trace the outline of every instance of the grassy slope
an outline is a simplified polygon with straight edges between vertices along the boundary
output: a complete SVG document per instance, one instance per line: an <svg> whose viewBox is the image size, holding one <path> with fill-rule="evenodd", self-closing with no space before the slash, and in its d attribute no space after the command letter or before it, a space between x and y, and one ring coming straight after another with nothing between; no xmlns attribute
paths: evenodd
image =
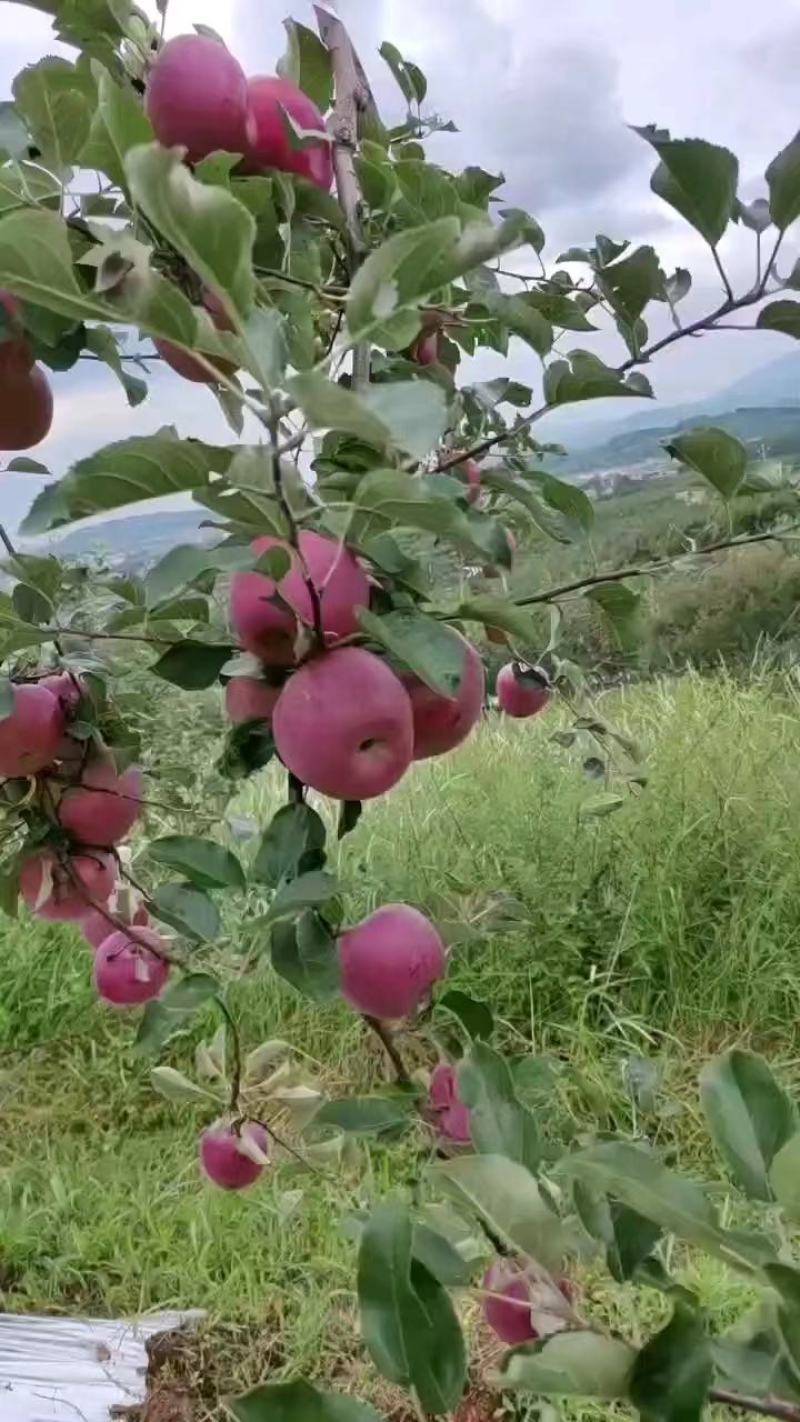
<svg viewBox="0 0 800 1422"><path fill-rule="evenodd" d="M578 808L597 788L582 777L579 756L549 743L560 712L533 724L487 726L461 754L422 766L383 804L370 809L342 852L349 918L372 906L370 895L414 901L449 920L457 938L451 981L494 1002L506 1037L521 1051L550 1051L582 1070L564 1089L560 1110L627 1128L631 1124L619 1064L632 1051L661 1055L668 1063L667 1086L682 1107L656 1127L686 1160L712 1175L717 1167L700 1150L693 1075L704 1047L749 1034L788 1057L798 1010L800 731L793 687L686 679L610 696L602 710L640 738L648 754L649 788L615 817L582 824ZM310 1180L285 1167L247 1197L232 1199L206 1189L198 1179L194 1147L203 1109L169 1106L151 1093L146 1064L132 1056L130 1023L93 1002L86 953L72 931L44 927L27 920L0 930L0 1219L0 1302L5 1308L119 1312L170 1305L203 1306L217 1319L248 1325L242 1376L285 1365L346 1377L359 1365L351 1318L353 1255L335 1225L343 1209L408 1177L411 1157L374 1148L366 1176ZM331 1092L368 1087L382 1066L359 1026L341 1008L311 1009L279 984L266 966L235 986L249 1045L279 1034L320 1059ZM277 786L268 774L244 789L237 810L265 822ZM696 1283L724 1314L734 1296L715 1265L704 1265ZM303 1188L304 1197L287 1220L287 1191ZM222 1373L238 1371L241 1360L234 1347Z"/></svg>

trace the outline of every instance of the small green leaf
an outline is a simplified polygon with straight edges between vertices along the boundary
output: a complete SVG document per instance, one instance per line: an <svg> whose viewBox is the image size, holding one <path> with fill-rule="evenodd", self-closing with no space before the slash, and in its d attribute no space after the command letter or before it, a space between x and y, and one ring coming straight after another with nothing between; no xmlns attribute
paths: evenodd
<svg viewBox="0 0 800 1422"><path fill-rule="evenodd" d="M745 446L736 438L723 429L705 426L676 437L664 446L670 456L684 463L702 475L726 499L733 497L745 477L747 454Z"/></svg>
<svg viewBox="0 0 800 1422"><path fill-rule="evenodd" d="M560 1333L542 1341L513 1350L502 1361L498 1381L502 1390L525 1391L544 1396L565 1396L622 1399L627 1398L630 1379L636 1356L634 1350L622 1341L586 1330Z"/></svg>
<svg viewBox="0 0 800 1422"><path fill-rule="evenodd" d="M773 1195L792 1221L800 1221L800 1133L791 1136L774 1155L769 1174L769 1180Z"/></svg>
<svg viewBox="0 0 800 1422"><path fill-rule="evenodd" d="M304 1379L298 1379L291 1382L267 1384L261 1384L246 1394L226 1400L226 1406L237 1422L383 1422L378 1413L368 1404L360 1401L348 1394L339 1394L318 1389Z"/></svg>
<svg viewBox="0 0 800 1422"><path fill-rule="evenodd" d="M475 1272L475 1260L466 1260L452 1242L446 1236L425 1223L415 1220L412 1250L414 1259L418 1260L438 1282L446 1287L464 1287L470 1283ZM428 1208L431 1213L439 1207L432 1206Z"/></svg>
<svg viewBox="0 0 800 1422"><path fill-rule="evenodd" d="M470 1131L474 1146L481 1154L504 1157L521 1164L534 1173L542 1160L542 1145L534 1115L519 1101L508 1064L503 1057L482 1041L476 1039L458 1066L459 1097L470 1110Z"/></svg>
<svg viewBox="0 0 800 1422"><path fill-rule="evenodd" d="M652 1252L661 1235L660 1227L631 1209L592 1191L577 1179L573 1187L573 1198L578 1216L587 1232L604 1247L609 1271L614 1279L621 1283L635 1277L637 1269Z"/></svg>
<svg viewBox="0 0 800 1422"><path fill-rule="evenodd" d="M713 1059L704 1066L700 1076L700 1099L715 1143L738 1183L751 1198L769 1202L773 1197L770 1181L770 1171L775 1157L800 1129L800 1118L793 1102L777 1081L764 1058L746 1051L735 1049Z"/></svg>
<svg viewBox="0 0 800 1422"><path fill-rule="evenodd" d="M165 883L157 886L150 897L155 915L185 936L200 942L213 942L219 937L221 926L218 910L212 900L204 893L190 885L175 883Z"/></svg>
<svg viewBox="0 0 800 1422"><path fill-rule="evenodd" d="M700 1317L683 1307L677 1306L669 1324L649 1341L638 1354L630 1380L630 1400L637 1409L643 1422L699 1422L704 1412L713 1376L714 1368L709 1341Z"/></svg>
<svg viewBox="0 0 800 1422"><path fill-rule="evenodd" d="M170 1101L177 1102L185 1102L208 1101L212 1094L192 1081L182 1073L169 1066L159 1066L152 1070L150 1076L151 1084L156 1091Z"/></svg>
<svg viewBox="0 0 800 1422"><path fill-rule="evenodd" d="M441 695L452 698L457 695L463 678L466 662L467 648L462 638L441 622L410 609L395 610L382 617L361 608L357 614L363 630L433 690Z"/></svg>
<svg viewBox="0 0 800 1422"><path fill-rule="evenodd" d="M330 52L313 31L293 19L287 19L283 22L288 36L288 51L277 67L278 73L292 80L316 105L322 114L326 113L332 102L333 84Z"/></svg>
<svg viewBox="0 0 800 1422"><path fill-rule="evenodd" d="M511 333L524 341L542 358L550 352L553 344L553 329L551 324L540 311L529 305L523 296L486 292L481 299L481 305Z"/></svg>
<svg viewBox="0 0 800 1422"><path fill-rule="evenodd" d="M304 909L297 917L274 923L270 931L271 959L274 970L304 996L315 1002L327 1002L338 993L340 984L340 969L335 939L321 917L310 909Z"/></svg>
<svg viewBox="0 0 800 1422"><path fill-rule="evenodd" d="M292 917L302 909L317 907L329 901L338 891L338 883L335 876L322 870L311 870L283 885L277 893L263 922L272 924L282 918Z"/></svg>
<svg viewBox="0 0 800 1422"><path fill-rule="evenodd" d="M139 1051L147 1053L157 1053L173 1034L186 1028L199 1008L218 995L219 985L216 979L205 973L195 973L185 976L168 988L161 998L148 1004L144 1012L136 1040L136 1046Z"/></svg>
<svg viewBox="0 0 800 1422"><path fill-rule="evenodd" d="M123 365L116 339L108 327L97 326L86 329L85 346L107 364L117 377L124 390L129 406L136 407L147 397L147 385L145 381L129 373Z"/></svg>
<svg viewBox="0 0 800 1422"><path fill-rule="evenodd" d="M451 1012L461 1023L471 1038L488 1040L492 1036L494 1024L491 1008L484 1002L473 998L461 991L453 989L438 998L437 1005Z"/></svg>
<svg viewBox="0 0 800 1422"><path fill-rule="evenodd" d="M663 286L664 275L657 256L652 246L642 246L612 265L604 267L597 280L599 287L614 311L628 323L634 323L641 315L648 303L655 298Z"/></svg>
<svg viewBox="0 0 800 1422"><path fill-rule="evenodd" d="M138 145L151 143L153 139L152 127L141 103L135 96L131 88L118 85L108 72L97 64L95 70L97 81L97 99L93 111L87 140L80 155L81 166L102 171L119 187L126 189L125 158L129 150Z"/></svg>
<svg viewBox="0 0 800 1422"><path fill-rule="evenodd" d="M623 582L598 583L586 591L585 598L599 606L607 619L618 643L623 651L633 651L640 640L642 596L634 591Z"/></svg>
<svg viewBox="0 0 800 1422"><path fill-rule="evenodd" d="M557 1270L562 1266L566 1241L559 1218L546 1202L535 1179L524 1166L498 1155L474 1155L439 1162L431 1167L430 1173L433 1180L450 1188L482 1218L490 1228L510 1249L530 1255L550 1270Z"/></svg>
<svg viewBox="0 0 800 1422"><path fill-rule="evenodd" d="M233 646L223 647L209 645L186 638L183 642L171 646L151 668L152 673L185 690L203 690L213 685L218 679L220 671L236 650Z"/></svg>
<svg viewBox="0 0 800 1422"><path fill-rule="evenodd" d="M673 140L666 132L651 127L633 129L654 148L661 161L651 180L651 190L673 207L713 246L719 242L733 214L739 173L738 159L727 149L699 139Z"/></svg>
<svg viewBox="0 0 800 1422"><path fill-rule="evenodd" d="M769 202L763 198L758 198L748 205L738 198L734 208L733 218L751 231L761 234L771 225L772 220ZM800 167L797 172L800 174Z"/></svg>
<svg viewBox="0 0 800 1422"><path fill-rule="evenodd" d="M52 166L58 171L63 171L77 161L88 135L91 119L91 106L94 102L94 85L87 70L79 71L76 66L64 59L48 56L37 63L26 67L17 76L12 86L16 107L27 125L32 138L42 157L43 167Z"/></svg>
<svg viewBox="0 0 800 1422"><path fill-rule="evenodd" d="M325 861L326 828L321 818L309 805L303 802L283 806L276 814L263 835L253 868L253 876L274 888L311 870L321 868Z"/></svg>
<svg viewBox="0 0 800 1422"><path fill-rule="evenodd" d="M9 461L6 467L8 471L12 472L33 473L39 475L49 476L50 472L48 468L39 462L26 456L18 456Z"/></svg>
<svg viewBox="0 0 800 1422"><path fill-rule="evenodd" d="M447 1292L419 1261L412 1259L412 1223L407 1209L399 1203L387 1202L378 1207L366 1223L361 1237L358 1264L358 1293L363 1341L380 1372L390 1381L413 1388L424 1411L439 1414L452 1410L459 1402L466 1379L466 1359L462 1334Z"/></svg>
<svg viewBox="0 0 800 1422"><path fill-rule="evenodd" d="M425 77L416 65L405 60L397 47L390 42L384 41L378 51L389 67L404 97L409 105L422 103L427 92L427 83Z"/></svg>
<svg viewBox="0 0 800 1422"><path fill-rule="evenodd" d="M193 836L172 835L151 841L148 845L148 853L155 862L177 871L199 888L245 888L245 876L240 862L230 850L210 840Z"/></svg>
<svg viewBox="0 0 800 1422"><path fill-rule="evenodd" d="M31 143L31 139L25 124L13 103L9 101L1 101L0 106L0 159L5 160L6 158L17 159L24 158L27 154Z"/></svg>
<svg viewBox="0 0 800 1422"><path fill-rule="evenodd" d="M250 355L249 368L265 392L270 393L281 383L288 358L286 324L285 318L275 308L265 309L257 306L252 312L244 327L243 336L246 347Z"/></svg>
<svg viewBox="0 0 800 1422"><path fill-rule="evenodd" d="M624 378L616 371L609 367L591 352L577 350L570 353L569 360L561 359L550 363L545 369L544 392L548 406L606 397L652 397L652 390L647 381L637 372Z"/></svg>
<svg viewBox="0 0 800 1422"><path fill-rule="evenodd" d="M393 1097L358 1097L328 1102L314 1115L314 1125L325 1125L334 1126L348 1133L360 1135L378 1135L409 1127L413 1123L415 1105L413 1097L405 1097L398 1095Z"/></svg>
<svg viewBox="0 0 800 1422"><path fill-rule="evenodd" d="M603 818L623 808L625 801L622 796L613 792L606 792L583 802L579 811L581 819Z"/></svg>
<svg viewBox="0 0 800 1422"><path fill-rule="evenodd" d="M539 630L536 622L531 613L502 598L481 594L459 604L452 615L454 620L474 621L491 628L498 628L509 632L525 647L533 647L537 643Z"/></svg>
<svg viewBox="0 0 800 1422"><path fill-rule="evenodd" d="M246 319L253 305L255 281L252 265L252 253L256 230L255 221L245 207L227 190L200 183L192 176L176 151L162 148L157 143L133 147L125 156L125 170L132 199L154 225L184 258L206 287L218 297L232 316Z"/></svg>
<svg viewBox="0 0 800 1422"><path fill-rule="evenodd" d="M290 391L313 426L352 435L382 450L397 448L419 459L424 458L437 443L444 431L447 417L445 397L439 386L427 380L404 381L372 386L363 396L327 380L321 373L309 371L294 377L287 382Z"/></svg>
<svg viewBox="0 0 800 1422"><path fill-rule="evenodd" d="M800 135L796 135L790 142L772 161L765 172L769 188L769 208L771 219L782 233L800 214Z"/></svg>
<svg viewBox="0 0 800 1422"><path fill-rule="evenodd" d="M800 339L800 302L784 299L769 303L759 311L756 326L760 329L776 331L796 339Z"/></svg>

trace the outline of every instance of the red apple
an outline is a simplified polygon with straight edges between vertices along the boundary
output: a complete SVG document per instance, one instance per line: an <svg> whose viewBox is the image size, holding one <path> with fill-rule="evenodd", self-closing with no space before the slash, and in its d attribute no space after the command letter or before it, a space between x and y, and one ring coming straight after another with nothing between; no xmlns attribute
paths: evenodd
<svg viewBox="0 0 800 1422"><path fill-rule="evenodd" d="M411 701L414 723L414 759L418 760L446 753L465 740L481 715L485 691L485 675L482 661L476 649L458 633L453 633L463 645L465 658L462 680L457 695L449 698L434 691L415 676L403 676L403 682Z"/></svg>
<svg viewBox="0 0 800 1422"><path fill-rule="evenodd" d="M569 1279L558 1280L556 1289L545 1280L539 1281L512 1259L498 1259L491 1266L483 1279L483 1289L495 1296L485 1298L483 1304L484 1316L489 1326L501 1341L510 1345L518 1345L550 1335L564 1328L567 1312L563 1303L571 1304L574 1290Z"/></svg>
<svg viewBox="0 0 800 1422"><path fill-rule="evenodd" d="M401 682L384 662L366 650L353 647L335 650L303 665L285 685L273 714L273 731L279 756L290 771L304 783L326 795L343 800L366 800L387 792L406 772L413 755L413 718L410 700Z"/></svg>
<svg viewBox="0 0 800 1422"><path fill-rule="evenodd" d="M281 689L255 677L234 677L227 685L225 691L225 708L228 719L234 724L240 724L252 721L270 721L275 706L280 695Z"/></svg>
<svg viewBox="0 0 800 1422"><path fill-rule="evenodd" d="M498 674L496 682L496 690L499 706L505 713L514 718L526 718L537 714L550 702L552 690L545 676L535 668L524 666L517 661L504 665Z"/></svg>
<svg viewBox="0 0 800 1422"><path fill-rule="evenodd" d="M94 902L105 903L114 891L117 875L117 866L112 856L102 852L71 855L66 866L51 849L41 849L26 858L21 867L20 888L23 899L27 906L40 917L54 921L76 921L84 918Z"/></svg>
<svg viewBox="0 0 800 1422"><path fill-rule="evenodd" d="M294 663L298 621L310 627L314 619L312 601L305 578L307 572L319 594L323 628L327 637L333 641L359 631L357 610L369 604L370 588L367 576L351 552L339 540L306 529L298 535L303 564L286 542L269 535L255 540L252 547L257 557L274 547L282 547L291 558L290 570L277 582L259 573L238 573L233 577L231 589L231 620L242 645L268 665L289 666Z"/></svg>
<svg viewBox="0 0 800 1422"><path fill-rule="evenodd" d="M122 930L114 931L102 942L95 956L94 979L96 990L102 999L116 1006L136 1006L152 1000L160 995L169 977L170 963L161 955L167 948L158 932L152 928L140 927L135 930L135 937Z"/></svg>
<svg viewBox="0 0 800 1422"><path fill-rule="evenodd" d="M108 937L118 930L113 925L106 914L101 913L99 909L94 909L81 918L77 926L92 949L97 950ZM145 905L140 905L131 921L134 927L148 927L150 923L150 917ZM115 916L119 916L115 909Z"/></svg>
<svg viewBox="0 0 800 1422"><path fill-rule="evenodd" d="M215 377L194 355L169 341L162 338L154 338L153 344L166 363L184 378L195 383L215 384ZM202 295L203 305L209 313L214 327L220 331L231 331L232 326L225 308L212 292L204 291ZM219 357L214 357L209 354L205 357L220 375L231 377L236 373L236 364Z"/></svg>
<svg viewBox="0 0 800 1422"><path fill-rule="evenodd" d="M33 355L25 338L22 320L22 311L19 301L9 292L0 289L0 307L6 315L1 329L2 335L0 339L0 376L5 380L7 369L21 366L29 370L33 364Z"/></svg>
<svg viewBox="0 0 800 1422"><path fill-rule="evenodd" d="M47 378L38 366L31 366L26 356L8 356L0 365L0 451L26 450L37 445L46 437L51 427L53 415L53 397Z"/></svg>
<svg viewBox="0 0 800 1422"><path fill-rule="evenodd" d="M71 671L65 671L47 676L41 679L37 685L44 687L54 695L60 703L65 713L69 715L76 711L85 692L85 688L80 677Z"/></svg>
<svg viewBox="0 0 800 1422"><path fill-rule="evenodd" d="M201 1167L208 1178L215 1184L226 1190L234 1191L243 1189L253 1184L261 1176L264 1166L264 1157L269 1156L269 1138L266 1129L258 1123L251 1121L244 1122L237 1132L231 1124L221 1121L205 1130L201 1138L200 1149Z"/></svg>
<svg viewBox="0 0 800 1422"><path fill-rule="evenodd" d="M475 504L479 498L481 489L481 476L479 464L473 459L467 459L458 468L463 473L467 486L466 500L471 504Z"/></svg>
<svg viewBox="0 0 800 1422"><path fill-rule="evenodd" d="M276 76L261 76L249 80L249 94L248 139L245 163L246 171L257 172L270 168L296 174L309 180L325 191L330 189L333 173L332 149L329 141L325 140L308 147L301 148L293 146L284 110L301 130L325 132L325 120L316 105L290 80Z"/></svg>
<svg viewBox="0 0 800 1422"><path fill-rule="evenodd" d="M422 366L437 364L439 359L440 334L438 329L423 331L411 347L410 356L413 361Z"/></svg>
<svg viewBox="0 0 800 1422"><path fill-rule="evenodd" d="M455 1144L467 1144L471 1143L470 1112L459 1097L456 1067L446 1063L439 1063L432 1073L429 1092L429 1108L435 1113L437 1129L441 1137Z"/></svg>
<svg viewBox="0 0 800 1422"><path fill-rule="evenodd" d="M32 776L55 759L62 737L65 723L64 712L59 702L47 688L34 684L20 684L13 687L14 704L11 713L0 719L0 777L16 778Z"/></svg>
<svg viewBox="0 0 800 1422"><path fill-rule="evenodd" d="M66 789L58 805L58 820L75 842L96 847L111 847L127 837L141 814L143 776L139 767L131 766L120 775L110 753L93 756L82 771L79 785Z"/></svg>
<svg viewBox="0 0 800 1422"><path fill-rule="evenodd" d="M399 1019L413 1014L429 997L434 984L445 975L446 959L444 944L434 925L418 910L406 904L390 904L382 907L354 927L344 932L339 939L342 993L346 1001L358 1012L383 1019Z"/></svg>
<svg viewBox="0 0 800 1422"><path fill-rule="evenodd" d="M238 62L222 43L202 35L183 35L172 39L161 49L150 70L146 99L146 108L157 138L166 147L186 147L188 160L195 164L216 150L243 154L247 147L248 92L246 76Z"/></svg>

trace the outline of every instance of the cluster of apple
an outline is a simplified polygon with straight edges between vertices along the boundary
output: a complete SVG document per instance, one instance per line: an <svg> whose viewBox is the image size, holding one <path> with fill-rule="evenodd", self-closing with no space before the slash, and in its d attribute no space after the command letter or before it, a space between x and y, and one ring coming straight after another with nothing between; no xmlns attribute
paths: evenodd
<svg viewBox="0 0 800 1422"><path fill-rule="evenodd" d="M120 1006L149 1001L163 989L169 972L167 946L150 924L146 909L131 896L120 880L119 847L131 832L142 811L143 776L137 765L118 770L111 748L97 741L80 739L70 733L86 691L79 677L68 671L13 686L13 708L0 722L0 775L4 802L23 811L39 842L21 861L20 893L32 912L48 921L75 923L95 952L94 982L101 998ZM126 922L133 926L134 938L119 927Z"/></svg>
<svg viewBox="0 0 800 1422"><path fill-rule="evenodd" d="M48 380L42 369L35 363L33 354L24 334L21 308L16 298L6 291L0 291L0 440L0 450L9 451L29 449L39 444L49 432L53 417L53 396Z"/></svg>

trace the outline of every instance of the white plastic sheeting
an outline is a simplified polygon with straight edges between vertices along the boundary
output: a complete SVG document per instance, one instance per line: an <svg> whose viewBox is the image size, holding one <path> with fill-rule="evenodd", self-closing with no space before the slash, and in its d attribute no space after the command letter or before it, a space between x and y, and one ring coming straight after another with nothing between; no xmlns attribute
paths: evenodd
<svg viewBox="0 0 800 1422"><path fill-rule="evenodd" d="M134 1321L76 1319L0 1314L0 1419L4 1422L109 1422L113 1408L131 1407L145 1400L147 1364L146 1338L196 1322L202 1315L196 1312L153 1315Z"/></svg>

